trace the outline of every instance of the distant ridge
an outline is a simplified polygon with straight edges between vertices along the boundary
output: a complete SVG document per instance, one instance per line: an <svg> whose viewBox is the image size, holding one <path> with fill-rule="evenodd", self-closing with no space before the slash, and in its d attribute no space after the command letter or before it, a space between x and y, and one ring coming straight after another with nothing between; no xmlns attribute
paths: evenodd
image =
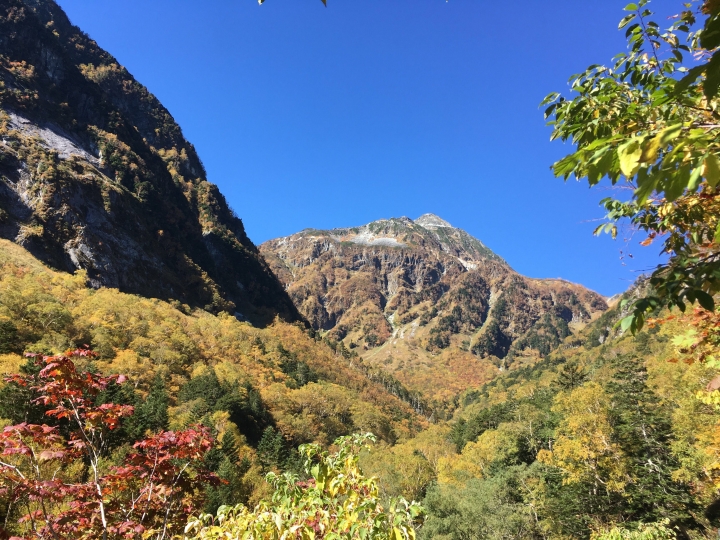
<svg viewBox="0 0 720 540"><path fill-rule="evenodd" d="M296 234L266 242L259 247L261 252L283 284L299 310L315 328L347 347L360 349L366 361L388 370L408 387L418 390L436 388L440 399L491 378L497 370L525 365L546 354L572 332L600 315L608 307L603 297L581 286L561 280L544 280L523 277L479 240L435 214L427 213L414 220L404 217L377 220L362 226L326 230L306 229Z"/></svg>

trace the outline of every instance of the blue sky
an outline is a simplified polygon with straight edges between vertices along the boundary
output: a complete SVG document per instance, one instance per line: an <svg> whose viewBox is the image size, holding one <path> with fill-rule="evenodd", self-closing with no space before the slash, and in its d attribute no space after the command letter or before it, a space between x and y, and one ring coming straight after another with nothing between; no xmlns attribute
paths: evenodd
<svg viewBox="0 0 720 540"><path fill-rule="evenodd" d="M566 90L569 76L594 63L603 63L625 48L624 36L616 30L624 1L522 0L513 3L478 0L329 0L325 9L319 0L268 0L260 7L255 0L58 0L73 21L113 55L170 110L200 154L211 180L221 189L256 243L311 227L324 228L358 225L381 218L435 213L480 239L521 273L534 277L563 277L609 295L625 290L640 272L658 264L658 246L639 247L640 236L615 241L590 235L603 213L597 202L611 192L571 181L566 184L552 176L548 166L570 150L560 142L551 143L538 104L548 92ZM678 9L680 1L656 0L650 6L665 15Z"/></svg>

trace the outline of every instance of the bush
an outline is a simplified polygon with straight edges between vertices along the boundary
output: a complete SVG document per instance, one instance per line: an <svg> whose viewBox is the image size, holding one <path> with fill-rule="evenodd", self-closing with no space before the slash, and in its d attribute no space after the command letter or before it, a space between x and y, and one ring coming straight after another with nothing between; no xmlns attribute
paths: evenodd
<svg viewBox="0 0 720 540"><path fill-rule="evenodd" d="M250 540L290 538L315 538L319 537L339 539L365 538L369 540L412 540L416 538L415 526L422 521L423 510L417 503L399 499L391 499L386 510L381 504L376 480L365 478L358 466L358 452L375 438L372 434L342 437L334 441L339 450L331 454L324 452L315 444L301 446L299 450L304 459L304 471L309 479L301 482L298 476L290 473L279 475L268 473L267 480L275 488L271 502L261 502L252 510L242 505L220 508L216 516L205 514L190 520L186 529L186 539L203 540L226 538L242 538Z"/></svg>

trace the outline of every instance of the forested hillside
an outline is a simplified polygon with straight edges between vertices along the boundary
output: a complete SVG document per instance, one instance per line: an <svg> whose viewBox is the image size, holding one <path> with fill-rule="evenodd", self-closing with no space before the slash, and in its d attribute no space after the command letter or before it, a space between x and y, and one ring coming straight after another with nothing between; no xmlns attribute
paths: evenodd
<svg viewBox="0 0 720 540"><path fill-rule="evenodd" d="M263 243L259 248L301 312L316 329L360 355L369 364L389 372L411 390L421 392L427 400L450 402L458 393L492 379L500 369L515 369L545 356L566 337L600 315L608 307L603 297L581 286L560 280L534 279L520 275L479 240L434 215L427 214L417 219L399 218L378 221L359 227L323 231L309 230Z"/></svg>
<svg viewBox="0 0 720 540"><path fill-rule="evenodd" d="M75 276L50 270L17 245L0 240L0 369L4 376L20 372L33 373L34 359L21 356L22 352L54 354L86 344L99 355L90 362L76 361L80 369L127 376L126 390L110 398L135 406L138 414L115 435L108 460L149 431L161 429L181 430L201 422L221 441L233 441L230 462L238 466L224 472L236 479L223 499L214 503L256 501L267 489L262 476L265 471L297 467L297 445L314 441L326 445L339 436L357 432L371 432L389 443L405 439L428 425L424 418L387 390L360 366L357 358L344 358L324 343L312 338L302 326L279 321L261 330L225 314L215 315L106 288L95 290L87 286L87 275L80 270ZM0 416L4 425L26 422L44 422L41 406L27 400L29 396L13 383L0 383ZM3 518L7 524L18 518L18 508Z"/></svg>
<svg viewBox="0 0 720 540"><path fill-rule="evenodd" d="M221 503L252 505L270 492L262 476L268 471L303 471L296 445L313 441L327 446L338 436L371 430L379 439L370 452L361 454L359 464L367 475L379 477L377 503L399 496L424 502L427 514L419 535L424 538L581 538L620 522L627 526L666 521L684 537L703 537L717 525L715 477L720 453L715 434L720 414L704 390L716 371L701 363L687 363L688 317L654 325L635 337L614 326L624 314L619 304L574 335L566 337L556 349L533 365L507 371L491 382L460 394L454 418L432 424L385 388L408 397L338 346L313 339L303 327L279 321L261 330L225 314L216 315L108 289L89 289L84 272L73 276L48 269L17 245L3 241L0 247L0 361L3 373L34 373L33 360L18 355L21 350L48 355L87 343L99 356L74 361L79 369L127 375L128 382L102 399L134 406L136 413L122 422L107 448L106 467L121 462L131 443L159 429L186 430L200 422L218 440L218 454L191 463L204 466L228 484L208 488L203 508L214 512ZM0 415L5 425L43 421L43 411L16 382L0 386ZM5 508L7 526L23 508ZM251 516L237 516L238 523L250 523Z"/></svg>
<svg viewBox="0 0 720 540"><path fill-rule="evenodd" d="M420 481L427 488L425 502L429 516L421 536L427 538L582 538L620 524L632 530L640 523L668 523L680 538L702 538L713 535L720 522L717 506L717 472L720 462L717 429L720 413L706 387L717 371L703 364L687 361L687 327L692 316L670 320L661 326L655 324L635 336L612 328L623 315L617 306L563 344L536 365L502 374L490 383L462 395L454 418L445 428L434 426L415 440L389 451L388 463L398 464L397 455L416 446L428 459L427 477ZM375 468L390 491L417 493L421 486L403 486L401 478L382 466ZM435 431L432 443L422 438ZM439 453L439 440L446 444Z"/></svg>

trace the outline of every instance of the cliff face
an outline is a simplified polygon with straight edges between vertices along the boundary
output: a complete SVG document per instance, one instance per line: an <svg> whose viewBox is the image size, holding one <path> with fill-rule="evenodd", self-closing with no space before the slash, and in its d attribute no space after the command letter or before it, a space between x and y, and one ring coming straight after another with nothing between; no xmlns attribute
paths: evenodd
<svg viewBox="0 0 720 540"><path fill-rule="evenodd" d="M497 369L517 367L547 354L565 338L607 309L604 298L586 288L560 280L539 280L521 276L478 240L434 215L428 213L414 221L405 217L374 222L361 227L325 231L309 230L261 244L260 250L302 313L317 329L327 331L331 338L342 341L344 346L362 349L365 361L385 367L411 388L445 387L434 396L441 398L489 379Z"/></svg>
<svg viewBox="0 0 720 540"><path fill-rule="evenodd" d="M173 300L214 311L228 311L263 325L278 315L287 320L299 320L299 314L215 185L208 182L200 159L167 110L112 57L75 26L52 0L4 0L0 5L0 236L21 244L46 263L66 271L85 269L92 285L114 287L124 291Z"/></svg>

